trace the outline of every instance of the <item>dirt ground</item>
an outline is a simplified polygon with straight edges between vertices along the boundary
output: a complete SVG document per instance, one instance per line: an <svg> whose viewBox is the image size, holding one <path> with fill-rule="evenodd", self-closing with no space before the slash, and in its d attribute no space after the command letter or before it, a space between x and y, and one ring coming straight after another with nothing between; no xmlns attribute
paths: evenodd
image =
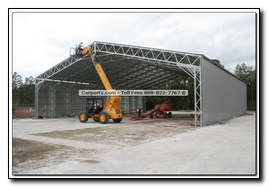
<svg viewBox="0 0 268 187"><path fill-rule="evenodd" d="M131 121L125 120L124 123L108 126L102 126L95 128L87 128L71 130L65 130L34 134L33 135L37 136L73 140L91 143L91 142L108 145L114 145L121 149L125 147L134 146L152 141L169 137L196 129L193 125L194 117L188 114L186 115L179 115L173 114L173 118L163 119L145 119L137 121ZM98 163L98 161L90 159L90 156L104 152L106 150L94 149L83 149L55 144L49 144L36 141L25 140L13 137L12 148L12 156L13 174L15 175L23 171L57 164L65 161L72 160L83 162Z"/></svg>
<svg viewBox="0 0 268 187"><path fill-rule="evenodd" d="M66 146L51 144L47 144L34 141L25 140L17 138L13 138L12 161L13 168L12 169L14 175L23 171L56 164L60 163L67 160L79 160L80 158L87 157L93 154L97 154L97 150L78 149Z"/></svg>
<svg viewBox="0 0 268 187"><path fill-rule="evenodd" d="M30 118L34 117L34 109L30 107L26 107L24 108L20 108L16 109L13 115L12 116L13 119L18 118Z"/></svg>
<svg viewBox="0 0 268 187"><path fill-rule="evenodd" d="M155 119L153 122L144 120L140 121L136 121L136 123L121 124L114 126L91 128L63 131L57 131L46 133L40 133L35 135L42 136L46 136L48 137L65 139L76 140L88 142L94 142L103 144L107 144L118 145L122 147L136 145L150 141L162 138L169 137L175 134L185 132L191 128L191 123L192 117L180 116L180 119L184 118L184 120L176 121L179 117L177 116L170 119Z"/></svg>

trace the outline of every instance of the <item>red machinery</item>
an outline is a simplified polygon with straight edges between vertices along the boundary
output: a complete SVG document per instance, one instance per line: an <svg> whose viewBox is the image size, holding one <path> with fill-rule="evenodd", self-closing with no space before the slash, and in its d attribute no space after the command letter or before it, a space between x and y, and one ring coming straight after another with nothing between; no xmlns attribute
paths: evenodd
<svg viewBox="0 0 268 187"><path fill-rule="evenodd" d="M172 105L166 102L162 104L159 104L155 105L155 109L159 109L157 110L151 114L150 113L150 118L157 117L155 118L162 117L167 118L167 117L171 118L172 117L172 113L170 111L172 111ZM170 112L167 112L165 111L169 111Z"/></svg>
<svg viewBox="0 0 268 187"><path fill-rule="evenodd" d="M135 110L130 112L130 116L131 115L129 119L132 120L139 120L143 118L145 118L149 116L150 118L157 117L155 118L161 117L165 118L169 117L170 118L172 117L172 113L169 111L172 111L172 105L167 102L162 103L164 104L159 104L155 105L155 108L147 113L144 113L144 109L143 108L139 108ZM170 112L167 112L168 111Z"/></svg>

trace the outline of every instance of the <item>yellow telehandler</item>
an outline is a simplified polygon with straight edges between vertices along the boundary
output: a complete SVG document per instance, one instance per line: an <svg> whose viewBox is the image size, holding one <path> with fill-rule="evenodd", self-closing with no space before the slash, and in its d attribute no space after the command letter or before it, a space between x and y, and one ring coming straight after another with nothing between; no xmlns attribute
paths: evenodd
<svg viewBox="0 0 268 187"><path fill-rule="evenodd" d="M119 123L121 122L123 117L122 115L122 111L119 107L119 105L121 101L121 97L117 95L113 96L110 96L106 104L103 107L103 100L100 98L91 98L87 99L86 107L86 111L79 114L79 118L80 122L84 123L88 121L88 118L93 118L94 121L104 124L108 123L109 119L112 119L115 123ZM78 52L80 53L78 54L84 55L89 53L94 66L106 90L112 91L111 90L115 91L112 87L101 65L98 61L96 54L93 53L91 48L92 47L88 46Z"/></svg>

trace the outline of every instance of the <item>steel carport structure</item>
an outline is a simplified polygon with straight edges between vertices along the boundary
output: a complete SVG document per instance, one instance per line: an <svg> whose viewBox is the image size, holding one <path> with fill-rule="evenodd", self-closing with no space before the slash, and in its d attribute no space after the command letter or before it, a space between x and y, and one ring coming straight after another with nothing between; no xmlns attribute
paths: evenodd
<svg viewBox="0 0 268 187"><path fill-rule="evenodd" d="M114 89L151 89L170 80L174 80L177 76L182 74L190 76L194 81L194 96L195 126L201 126L210 124L246 113L246 84L241 81L225 70L217 66L209 59L201 54L197 54L135 46L120 44L101 42L96 41L90 45L101 63ZM35 82L35 119L39 116L48 116L52 117L65 115L70 111L80 112L84 107L84 98L78 97L78 89L104 89L101 81L94 69L92 62L89 59L89 55L82 56L76 55L71 55L68 58L36 77ZM127 101L134 100L142 102L140 98L126 98Z"/></svg>

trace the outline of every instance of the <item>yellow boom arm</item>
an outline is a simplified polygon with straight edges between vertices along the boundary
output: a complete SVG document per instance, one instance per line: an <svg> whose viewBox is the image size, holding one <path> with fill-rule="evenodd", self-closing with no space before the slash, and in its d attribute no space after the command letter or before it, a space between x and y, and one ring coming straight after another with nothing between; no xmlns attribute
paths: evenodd
<svg viewBox="0 0 268 187"><path fill-rule="evenodd" d="M112 87L101 65L98 61L95 54L92 53L91 48L90 46L86 46L80 53L84 55L88 53L92 56L90 57L101 80L106 90L113 90L115 91ZM122 112L120 108L118 107L121 101L121 97L119 96L110 96L110 97L103 109L103 111L106 111L109 115L110 118L115 119L122 118Z"/></svg>
<svg viewBox="0 0 268 187"><path fill-rule="evenodd" d="M96 62L95 64L95 68L99 75L106 90L112 91L113 90L115 91L112 87L105 73L104 72L100 63ZM110 96L110 97L103 110L105 110L118 107L121 101L121 97L119 96ZM93 58L95 57L95 54L94 54L90 57Z"/></svg>

